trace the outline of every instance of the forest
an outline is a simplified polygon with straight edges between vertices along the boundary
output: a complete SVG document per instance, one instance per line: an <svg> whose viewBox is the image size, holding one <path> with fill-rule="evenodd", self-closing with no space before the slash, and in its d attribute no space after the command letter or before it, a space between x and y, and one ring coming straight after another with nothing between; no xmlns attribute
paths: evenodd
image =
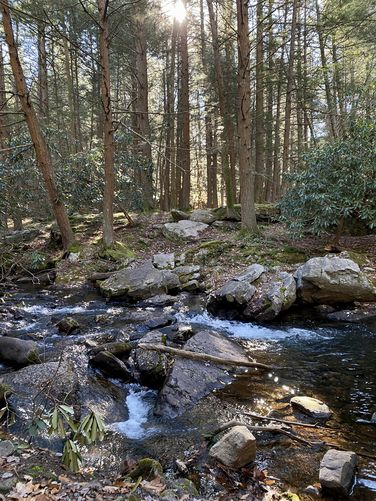
<svg viewBox="0 0 376 501"><path fill-rule="evenodd" d="M376 6L368 0L0 0L0 500L198 500L301 501L347 499L369 501L376 500L376 97Z"/></svg>

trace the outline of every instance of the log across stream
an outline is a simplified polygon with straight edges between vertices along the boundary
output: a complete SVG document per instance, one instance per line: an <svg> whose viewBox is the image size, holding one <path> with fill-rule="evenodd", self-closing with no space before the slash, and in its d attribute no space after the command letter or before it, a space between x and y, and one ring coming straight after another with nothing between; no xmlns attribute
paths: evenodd
<svg viewBox="0 0 376 501"><path fill-rule="evenodd" d="M256 372L252 369L236 378L235 382L199 402L192 411L174 421L164 421L153 416L153 408L157 392L133 383L128 385L115 381L125 392L124 406L128 408L128 419L123 422L113 422L109 428L116 431L116 440L111 439L104 444L110 459L124 455L140 457L150 456L159 458L166 463L172 458L184 456L184 451L203 444L202 434L215 428L245 412L266 415L274 409L282 419L293 419L289 401L292 395L301 394L317 397L327 403L333 412L324 434L320 428L310 431L318 439L337 440L340 446L376 456L376 427L363 424L376 410L376 324L324 324L315 320L297 319L268 327L214 319L205 312L200 298L185 295L174 304L166 307L139 304L134 306L117 303L106 303L94 290L80 291L64 291L19 289L5 298L1 309L0 328L3 333L36 340L48 352L71 349L84 350L87 342L92 344L100 339L107 342L122 332L137 340L148 330L147 322L162 315L171 315L179 324L190 325L195 330L209 327L240 341L258 363L279 367L278 371L272 370ZM318 463L323 453L297 444L291 445L287 437L277 440L275 436L260 437L258 448L258 461L274 476L299 489L318 481ZM376 499L376 463L362 458L353 499L367 501ZM74 335L62 337L55 327L58 320L67 316L73 316L82 327ZM1 364L0 371L5 373L12 369ZM175 328L173 324L159 330L166 331ZM295 415L294 419L303 420L305 416Z"/></svg>

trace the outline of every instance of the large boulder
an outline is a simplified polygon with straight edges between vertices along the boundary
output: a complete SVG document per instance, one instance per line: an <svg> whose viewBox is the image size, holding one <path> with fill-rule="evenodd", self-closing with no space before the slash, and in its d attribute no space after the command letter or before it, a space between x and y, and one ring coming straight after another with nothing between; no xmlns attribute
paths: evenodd
<svg viewBox="0 0 376 501"><path fill-rule="evenodd" d="M247 427L238 425L232 428L215 444L211 448L209 454L210 456L219 461L229 468L238 469L255 460L256 454L256 440L253 434L249 431Z"/></svg>
<svg viewBox="0 0 376 501"><path fill-rule="evenodd" d="M208 209L194 209L192 213L190 219L192 221L204 223L209 225L211 224L217 219L212 210Z"/></svg>
<svg viewBox="0 0 376 501"><path fill-rule="evenodd" d="M290 308L296 299L296 283L293 275L285 272L281 272L271 277L267 282L261 285L248 303L242 314L247 318L261 322L266 322L274 320L280 313Z"/></svg>
<svg viewBox="0 0 376 501"><path fill-rule="evenodd" d="M354 452L348 451L341 451L332 449L327 451L320 463L320 467L319 478L323 491L336 496L347 496L349 493L353 482L357 460L357 456Z"/></svg>
<svg viewBox="0 0 376 501"><path fill-rule="evenodd" d="M350 303L356 301L376 301L376 288L370 283L365 274L361 272L359 266L355 262L350 259L329 255L322 257L312 258L296 270L297 290L298 296L304 303L323 304Z"/></svg>
<svg viewBox="0 0 376 501"><path fill-rule="evenodd" d="M136 370L137 370L141 384L154 389L160 389L164 382L167 374L168 366L168 360L165 354L154 351L137 348L133 354L133 358ZM154 331L145 335L142 339L142 343L161 344L164 342L162 332Z"/></svg>
<svg viewBox="0 0 376 501"><path fill-rule="evenodd" d="M23 366L36 363L39 361L39 353L37 345L34 341L20 339L4 336L0 336L0 360L10 365Z"/></svg>
<svg viewBox="0 0 376 501"><path fill-rule="evenodd" d="M105 280L100 283L100 289L103 294L108 297L124 297L135 300L145 299L153 296L157 294L172 292L179 290L181 284L177 275L169 270L158 270L149 261L134 269L125 269L115 273Z"/></svg>
<svg viewBox="0 0 376 501"><path fill-rule="evenodd" d="M187 220L181 220L174 223L165 223L163 227L163 231L164 235L168 238L177 239L185 239L198 238L201 233L209 227L208 224Z"/></svg>
<svg viewBox="0 0 376 501"><path fill-rule="evenodd" d="M176 209L172 209L171 212L171 214L173 221L177 222L181 220L188 220L190 219L190 215L189 213L182 210Z"/></svg>
<svg viewBox="0 0 376 501"><path fill-rule="evenodd" d="M171 418L181 415L189 409L199 400L210 393L216 388L221 388L232 379L227 367L190 359L176 357L173 367L167 378L166 382L158 397L155 408L155 414ZM188 340L184 347L185 350L212 355L227 359L250 361L240 345L220 334L212 331L200 331Z"/></svg>
<svg viewBox="0 0 376 501"><path fill-rule="evenodd" d="M256 281L266 270L262 265L254 264L245 269L242 273L234 277L220 288L213 292L209 297L207 308L210 312L215 313L227 308L241 310L246 306L256 292L256 287L252 283Z"/></svg>

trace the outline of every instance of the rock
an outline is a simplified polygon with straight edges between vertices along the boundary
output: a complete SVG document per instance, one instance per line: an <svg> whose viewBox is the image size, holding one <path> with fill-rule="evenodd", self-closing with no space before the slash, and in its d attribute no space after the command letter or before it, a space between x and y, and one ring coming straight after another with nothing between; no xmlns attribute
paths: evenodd
<svg viewBox="0 0 376 501"><path fill-rule="evenodd" d="M193 406L198 400L211 393L214 389L223 387L226 383L231 381L232 377L227 370L229 368L199 361L176 357L173 367L163 387L158 396L154 412L158 415L171 418L181 415ZM208 354L229 359L249 361L243 349L240 345L221 334L207 330L198 332L185 343L184 350Z"/></svg>
<svg viewBox="0 0 376 501"><path fill-rule="evenodd" d="M157 270L149 260L135 269L125 269L115 273L105 280L100 283L100 289L103 294L109 297L124 297L135 300L144 299L151 297L157 294L172 292L176 292L180 287L180 282L178 276L170 270Z"/></svg>
<svg viewBox="0 0 376 501"><path fill-rule="evenodd" d="M92 358L90 359L90 363L93 367L97 368L103 372L106 376L113 378L117 378L122 380L128 383L131 379L130 373L123 361L119 359L114 355L107 351L101 351Z"/></svg>
<svg viewBox="0 0 376 501"><path fill-rule="evenodd" d="M318 498L321 496L319 488L313 485L308 485L304 490L304 492L311 496Z"/></svg>
<svg viewBox="0 0 376 501"><path fill-rule="evenodd" d="M67 259L69 263L70 263L74 264L79 262L80 258L80 252L70 252Z"/></svg>
<svg viewBox="0 0 376 501"><path fill-rule="evenodd" d="M348 495L352 484L357 463L357 456L354 452L348 451L341 451L332 449L327 451L320 463L319 479L322 486L323 491L338 495Z"/></svg>
<svg viewBox="0 0 376 501"><path fill-rule="evenodd" d="M332 413L327 405L321 401L315 398L304 396L296 396L291 399L290 402L291 405L297 408L304 413L315 418L324 419L328 419L331 417Z"/></svg>
<svg viewBox="0 0 376 501"><path fill-rule="evenodd" d="M238 469L255 460L256 454L256 439L246 426L235 426L228 431L218 442L211 447L209 454L211 457L219 461L229 468Z"/></svg>
<svg viewBox="0 0 376 501"><path fill-rule="evenodd" d="M166 315L162 315L152 318L146 322L145 326L151 330L159 328L165 327L172 324L175 318L171 315L165 314Z"/></svg>
<svg viewBox="0 0 376 501"><path fill-rule="evenodd" d="M36 364L39 360L39 353L37 345L34 341L20 339L4 336L0 336L0 360L8 364L13 365L25 366L31 364Z"/></svg>
<svg viewBox="0 0 376 501"><path fill-rule="evenodd" d="M327 319L335 321L340 322L356 323L370 320L376 318L376 307L370 307L365 309L363 308L357 308L350 310L344 310L332 312L327 315Z"/></svg>
<svg viewBox="0 0 376 501"><path fill-rule="evenodd" d="M4 478L0 478L0 494L8 494L16 485L18 481L18 477L14 475L10 477L5 479Z"/></svg>
<svg viewBox="0 0 376 501"><path fill-rule="evenodd" d="M335 312L336 311L335 308L329 305L323 304L319 304L321 305L318 305L314 308L320 317L324 318L328 318L328 315Z"/></svg>
<svg viewBox="0 0 376 501"><path fill-rule="evenodd" d="M60 333L68 335L72 333L74 331L80 328L79 324L74 318L70 317L66 317L62 319L56 324L56 326Z"/></svg>
<svg viewBox="0 0 376 501"><path fill-rule="evenodd" d="M152 260L154 267L155 267L159 269L170 269L174 268L175 264L175 254L173 253L160 253L153 256Z"/></svg>
<svg viewBox="0 0 376 501"><path fill-rule="evenodd" d="M234 207L230 209L226 207L220 207L213 210L214 215L215 215L217 220L226 221L235 221L240 222L241 220L241 210L240 206L234 206Z"/></svg>
<svg viewBox="0 0 376 501"><path fill-rule="evenodd" d="M167 375L168 365L168 360L165 354L159 353L154 351L137 348L134 352L133 357L136 368L139 373L139 377L141 384L154 389L159 389L162 387ZM145 335L142 339L142 343L163 344L164 340L163 333L155 331Z"/></svg>
<svg viewBox="0 0 376 501"><path fill-rule="evenodd" d="M163 469L161 465L157 460L149 458L145 458L138 461L137 466L129 472L127 476L131 478L132 480L136 481L140 477L144 480L153 480L154 478L163 476Z"/></svg>
<svg viewBox="0 0 376 501"><path fill-rule="evenodd" d="M251 299L242 313L247 319L253 319L259 322L266 322L274 320L280 313L290 308L296 299L296 283L293 275L285 272L281 272L271 277L270 281L263 283Z"/></svg>
<svg viewBox="0 0 376 501"><path fill-rule="evenodd" d="M376 413L375 411L372 415L371 419L371 423L372 423L376 424Z"/></svg>
<svg viewBox="0 0 376 501"><path fill-rule="evenodd" d="M176 298L177 297L166 294L158 294L160 295L153 296L145 300L146 305L159 306L170 306L176 302Z"/></svg>
<svg viewBox="0 0 376 501"><path fill-rule="evenodd" d="M9 440L1 440L0 443L0 458L4 458L11 455L15 452L16 449L12 442Z"/></svg>
<svg viewBox="0 0 376 501"><path fill-rule="evenodd" d="M213 227L227 231L231 231L231 230L235 231L241 229L241 224L240 222L230 221L225 221L219 220L221 221L214 221L212 224Z"/></svg>
<svg viewBox="0 0 376 501"><path fill-rule="evenodd" d="M244 282L251 283L255 282L262 274L266 272L266 268L265 267L261 265L256 263L257 264L253 264L248 267L241 273L233 278L232 280L236 281L240 281Z"/></svg>
<svg viewBox="0 0 376 501"><path fill-rule="evenodd" d="M190 218L190 214L184 211L177 209L172 209L171 212L171 214L173 221L177 222L183 220L189 220Z"/></svg>
<svg viewBox="0 0 376 501"><path fill-rule="evenodd" d="M317 304L327 304L348 303L356 301L376 301L376 289L369 281L365 274L361 272L359 266L352 260L331 255L323 257L312 258L297 270L295 275L297 282L297 290L298 296L303 302Z"/></svg>
<svg viewBox="0 0 376 501"><path fill-rule="evenodd" d="M199 280L201 275L200 274L200 266L198 265L186 265L184 266L180 266L175 268L173 271L179 278L180 282L183 284L193 280Z"/></svg>
<svg viewBox="0 0 376 501"><path fill-rule="evenodd" d="M192 221L208 224L209 225L213 223L216 219L216 217L210 209L197 209L192 212L190 219Z"/></svg>
<svg viewBox="0 0 376 501"><path fill-rule="evenodd" d="M132 344L127 341L113 341L115 342L104 343L99 346L95 346L94 348L90 350L90 355L93 356L103 351L111 353L119 358L123 358L129 356L130 353L133 347Z"/></svg>
<svg viewBox="0 0 376 501"><path fill-rule="evenodd" d="M207 224L188 220L180 220L179 222L173 223L165 223L163 229L163 233L167 238L178 239L184 238L185 239L194 238L198 238L200 234L209 227Z"/></svg>

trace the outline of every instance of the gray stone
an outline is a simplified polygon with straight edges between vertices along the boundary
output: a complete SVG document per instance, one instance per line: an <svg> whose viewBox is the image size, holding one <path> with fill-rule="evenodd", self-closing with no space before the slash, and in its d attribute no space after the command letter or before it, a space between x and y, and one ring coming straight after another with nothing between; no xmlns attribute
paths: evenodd
<svg viewBox="0 0 376 501"><path fill-rule="evenodd" d="M105 280L100 283L100 289L103 294L109 297L126 297L137 300L151 297L157 294L167 293L171 291L177 291L180 287L180 282L178 276L170 270L157 270L149 260L135 269L125 269L115 273Z"/></svg>
<svg viewBox="0 0 376 501"><path fill-rule="evenodd" d="M369 320L376 318L376 307L369 307L367 308L357 308L350 310L344 310L333 312L327 315L327 318L334 321L344 322L351 323L356 323Z"/></svg>
<svg viewBox="0 0 376 501"><path fill-rule="evenodd" d="M160 295L153 296L145 300L145 303L149 305L156 306L170 306L176 302L176 298L177 297L166 294L158 294Z"/></svg>
<svg viewBox="0 0 376 501"><path fill-rule="evenodd" d="M171 214L173 221L177 222L181 220L189 220L190 218L190 214L184 211L177 209L172 209L171 212Z"/></svg>
<svg viewBox="0 0 376 501"><path fill-rule="evenodd" d="M216 217L210 209L197 209L192 212L190 219L192 221L204 223L209 225L213 223L216 219Z"/></svg>
<svg viewBox="0 0 376 501"><path fill-rule="evenodd" d="M223 230L228 231L234 230L232 231L240 230L241 226L241 222L229 221L225 221L219 220L221 221L214 221L212 224L213 227Z"/></svg>
<svg viewBox="0 0 376 501"><path fill-rule="evenodd" d="M15 231L9 234L4 236L3 239L7 244L16 244L28 241L30 241L34 239L38 236L40 235L41 231L37 229L24 229L26 230L21 230Z"/></svg>
<svg viewBox="0 0 376 501"><path fill-rule="evenodd" d="M145 325L150 329L150 330L164 327L172 324L175 318L171 315L165 314L166 315L162 315L156 316L147 321Z"/></svg>
<svg viewBox="0 0 376 501"><path fill-rule="evenodd" d="M133 353L133 358L135 366L138 371L141 384L156 389L160 389L164 382L167 374L168 364L168 360L165 354L138 348ZM163 344L164 340L163 333L156 331L146 334L142 339L142 343Z"/></svg>
<svg viewBox="0 0 376 501"><path fill-rule="evenodd" d="M320 491L318 488L312 485L308 485L303 491L311 496L318 498L321 496Z"/></svg>
<svg viewBox="0 0 376 501"><path fill-rule="evenodd" d="M248 303L243 312L244 316L249 319L253 319L260 322L266 322L274 320L280 313L290 308L296 299L296 283L293 275L285 272L281 272L271 277L271 279L261 285Z"/></svg>
<svg viewBox="0 0 376 501"><path fill-rule="evenodd" d="M216 388L220 388L232 380L232 376L228 373L228 367L220 366L199 361L176 357L172 370L168 376L164 386L158 396L155 408L155 414L171 418L181 415L189 409L199 400L210 393ZM183 349L185 350L213 355L228 359L250 361L240 345L221 334L211 331L200 331L188 340Z"/></svg>
<svg viewBox="0 0 376 501"><path fill-rule="evenodd" d="M90 361L91 365L96 368L100 369L103 373L109 377L113 378L117 378L127 382L131 381L131 376L129 371L125 363L118 358L113 354L108 351L101 351L94 356Z"/></svg>
<svg viewBox="0 0 376 501"><path fill-rule="evenodd" d="M179 278L180 282L183 284L192 280L196 280L200 279L200 266L198 265L183 265L185 266L180 266L176 267L173 271Z"/></svg>
<svg viewBox="0 0 376 501"><path fill-rule="evenodd" d="M34 341L18 339L13 337L1 336L0 339L0 360L11 365L18 365L23 366L35 363L39 361L39 354L37 345Z"/></svg>
<svg viewBox="0 0 376 501"><path fill-rule="evenodd" d="M9 440L1 440L0 443L0 458L4 458L11 455L15 452L16 449L12 442Z"/></svg>
<svg viewBox="0 0 376 501"><path fill-rule="evenodd" d="M375 411L372 415L371 420L371 422L376 424L376 413Z"/></svg>
<svg viewBox="0 0 376 501"><path fill-rule="evenodd" d="M209 298L209 302L208 307L210 310L215 309L219 306L228 303L231 305L237 304L238 305L243 305L247 304L252 297L256 291L255 287L247 282L231 280L223 285L220 289L216 290Z"/></svg>
<svg viewBox="0 0 376 501"><path fill-rule="evenodd" d="M324 419L328 419L331 417L332 413L327 405L321 401L315 398L304 396L295 396L290 401L291 405L297 408L306 414L315 418Z"/></svg>
<svg viewBox="0 0 376 501"><path fill-rule="evenodd" d="M62 319L56 324L56 326L60 333L68 335L80 328L79 324L74 318L70 317L66 317Z"/></svg>
<svg viewBox="0 0 376 501"><path fill-rule="evenodd" d="M16 475L14 475L8 478L4 479L0 479L0 493L2 494L6 494L10 492L16 485L18 481L18 479Z"/></svg>
<svg viewBox="0 0 376 501"><path fill-rule="evenodd" d="M261 265L256 263L251 265L245 269L242 273L234 277L232 280L237 281L245 281L249 283L252 283L258 279L262 274L266 272L266 268L265 267Z"/></svg>
<svg viewBox="0 0 376 501"><path fill-rule="evenodd" d="M328 491L333 494L342 495L348 495L352 484L357 463L357 456L354 452L348 451L342 451L331 449L326 452L320 464L319 480L324 491Z"/></svg>
<svg viewBox="0 0 376 501"><path fill-rule="evenodd" d="M174 268L175 264L175 254L173 253L160 253L155 255L154 255L152 259L154 267L158 268L159 269L170 269Z"/></svg>
<svg viewBox="0 0 376 501"><path fill-rule="evenodd" d="M238 469L255 460L256 454L256 439L246 426L235 426L228 431L216 444L211 447L209 454L211 457L221 462L226 466L234 469Z"/></svg>
<svg viewBox="0 0 376 501"><path fill-rule="evenodd" d="M326 304L347 303L355 301L376 301L376 289L370 282L364 273L361 272L359 266L352 260L331 255L323 257L312 258L297 270L295 275L297 282L297 288L298 296L302 301L307 303Z"/></svg>
<svg viewBox="0 0 376 501"><path fill-rule="evenodd" d="M163 233L167 238L178 239L182 239L198 238L201 233L206 230L209 226L208 224L187 220L180 220L179 222L173 223L165 223L163 229Z"/></svg>

